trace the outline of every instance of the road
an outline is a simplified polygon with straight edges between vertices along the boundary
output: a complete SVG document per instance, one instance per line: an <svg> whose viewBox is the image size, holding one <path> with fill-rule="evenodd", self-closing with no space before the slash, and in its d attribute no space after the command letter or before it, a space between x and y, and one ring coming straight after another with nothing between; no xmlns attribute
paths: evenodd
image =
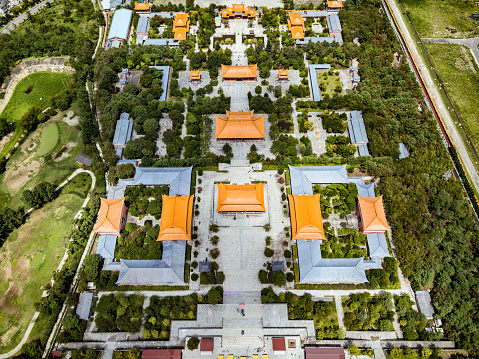
<svg viewBox="0 0 479 359"><path fill-rule="evenodd" d="M455 39L445 38L421 38L422 42L435 43L457 44L465 46L469 48L479 68L479 51L478 47L479 43L479 37L474 37L476 38Z"/></svg>
<svg viewBox="0 0 479 359"><path fill-rule="evenodd" d="M5 34L7 34L28 18L28 13L34 14L48 4L46 3L51 3L55 1L56 0L45 0L40 3L34 6L11 21L6 25L3 28L0 32L0 33Z"/></svg>
<svg viewBox="0 0 479 359"><path fill-rule="evenodd" d="M456 147L457 151L468 174L475 188L479 190L479 175L469 155L461 137L458 133L452 118L439 93L437 85L433 80L423 59L417 49L416 44L409 31L404 21L403 15L399 8L395 0L386 0L389 4L391 9L399 27L409 47L423 79L436 106L450 136Z"/></svg>

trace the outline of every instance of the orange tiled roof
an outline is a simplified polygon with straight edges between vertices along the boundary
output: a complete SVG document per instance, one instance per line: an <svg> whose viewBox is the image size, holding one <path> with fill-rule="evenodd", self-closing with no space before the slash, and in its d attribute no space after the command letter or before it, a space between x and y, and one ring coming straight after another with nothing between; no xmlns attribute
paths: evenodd
<svg viewBox="0 0 479 359"><path fill-rule="evenodd" d="M266 211L264 201L264 183L245 185L232 185L219 183L217 184L218 192L218 201L217 212L234 211L246 212L259 211L263 212Z"/></svg>
<svg viewBox="0 0 479 359"><path fill-rule="evenodd" d="M191 240L191 228L193 203L194 195L180 196L171 196L163 195L162 200L163 202L159 235L157 241L170 240Z"/></svg>
<svg viewBox="0 0 479 359"><path fill-rule="evenodd" d="M292 240L326 240L323 227L320 205L320 194L310 195L298 195L294 194L292 195L288 195L290 209L290 213L292 229Z"/></svg>
<svg viewBox="0 0 479 359"><path fill-rule="evenodd" d="M233 4L232 6L222 10L222 17L227 17L238 13L247 15L250 17L254 17L256 16L255 9L250 7L245 7L245 5L243 4Z"/></svg>
<svg viewBox="0 0 479 359"><path fill-rule="evenodd" d="M342 0L328 0L327 3L327 7L330 8L341 8L343 7Z"/></svg>
<svg viewBox="0 0 479 359"><path fill-rule="evenodd" d="M185 40L187 37L187 29L182 27L178 27L174 32L174 40L178 41Z"/></svg>
<svg viewBox="0 0 479 359"><path fill-rule="evenodd" d="M173 29L175 29L178 27L189 27L188 14L186 13L178 13L175 18L174 21L173 25Z"/></svg>
<svg viewBox="0 0 479 359"><path fill-rule="evenodd" d="M98 215L98 218L96 226L93 232L95 233L112 234L120 234L121 221L123 212L125 198L117 199L110 199L100 198L101 203Z"/></svg>
<svg viewBox="0 0 479 359"><path fill-rule="evenodd" d="M146 11L150 9L150 3L141 3L137 2L136 4L135 2L135 8L133 8L137 11Z"/></svg>
<svg viewBox="0 0 479 359"><path fill-rule="evenodd" d="M288 69L280 69L278 73L279 78L281 79L285 79L289 78L289 73Z"/></svg>
<svg viewBox="0 0 479 359"><path fill-rule="evenodd" d="M383 205L382 196L377 197L364 197L358 196L358 199L363 227L363 232L371 232L378 231L380 232L390 230L386 217Z"/></svg>
<svg viewBox="0 0 479 359"><path fill-rule="evenodd" d="M222 63L222 72L221 77L232 78L250 78L257 77L257 65L255 64L253 65L241 66L223 65Z"/></svg>
<svg viewBox="0 0 479 359"><path fill-rule="evenodd" d="M200 71L195 70L191 70L190 73L190 79L193 80L199 80L201 79L201 75Z"/></svg>
<svg viewBox="0 0 479 359"><path fill-rule="evenodd" d="M289 12L289 20L291 24L291 26L300 26L304 27L304 20L300 12Z"/></svg>
<svg viewBox="0 0 479 359"><path fill-rule="evenodd" d="M265 138L264 123L264 115L255 117L253 116L254 110L246 112L234 112L226 111L226 116L216 116L216 127L215 138L224 139L237 139L241 138L246 139L261 138Z"/></svg>
<svg viewBox="0 0 479 359"><path fill-rule="evenodd" d="M304 39L304 28L299 26L293 26L291 29L291 35L293 39Z"/></svg>

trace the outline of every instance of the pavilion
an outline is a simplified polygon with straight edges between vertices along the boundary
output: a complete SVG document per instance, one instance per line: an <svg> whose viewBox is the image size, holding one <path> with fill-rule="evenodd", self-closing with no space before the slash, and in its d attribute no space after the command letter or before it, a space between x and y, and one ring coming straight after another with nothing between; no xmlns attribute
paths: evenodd
<svg viewBox="0 0 479 359"><path fill-rule="evenodd" d="M289 78L289 73L288 69L280 69L278 72L278 79L281 80L288 80Z"/></svg>
<svg viewBox="0 0 479 359"><path fill-rule="evenodd" d="M216 128L215 139L240 139L245 140L265 139L264 120L264 115L258 116L254 116L254 110L250 111L244 112L234 112L226 111L226 116L216 116Z"/></svg>
<svg viewBox="0 0 479 359"><path fill-rule="evenodd" d="M305 28L304 24L304 20L301 14L301 12L297 11L299 12L289 12L288 27L289 30L293 39L303 39L304 37L304 32Z"/></svg>
<svg viewBox="0 0 479 359"><path fill-rule="evenodd" d="M173 24L174 40L176 41L185 40L189 31L190 23L187 13L177 13Z"/></svg>
<svg viewBox="0 0 479 359"><path fill-rule="evenodd" d="M101 234L108 234L116 236L120 236L120 231L124 228L126 221L126 217L127 207L124 205L125 199L124 197L119 199L110 199L100 198L101 203L96 226L93 232Z"/></svg>
<svg viewBox="0 0 479 359"><path fill-rule="evenodd" d="M245 7L245 4L232 4L232 6L222 10L221 16L226 19L243 18L252 18L256 17L255 9L251 7Z"/></svg>
<svg viewBox="0 0 479 359"><path fill-rule="evenodd" d="M201 72L198 70L191 70L190 73L190 80L193 81L201 81Z"/></svg>
<svg viewBox="0 0 479 359"><path fill-rule="evenodd" d="M251 65L242 66L240 65L236 66L228 65L222 65L222 69L221 76L223 79L223 81L256 81L257 77L257 64Z"/></svg>
<svg viewBox="0 0 479 359"><path fill-rule="evenodd" d="M235 185L220 183L217 184L218 192L218 201L217 212L266 212L264 197L264 183L240 185Z"/></svg>
<svg viewBox="0 0 479 359"><path fill-rule="evenodd" d="M157 241L175 240L191 240L191 234L192 212L194 195L174 196L163 195L162 198L163 203L159 235Z"/></svg>
<svg viewBox="0 0 479 359"><path fill-rule="evenodd" d="M150 11L150 7L151 3L147 2L136 2L135 4L135 8L134 8L136 12L148 12Z"/></svg>
<svg viewBox="0 0 479 359"><path fill-rule="evenodd" d="M338 11L343 8L342 0L328 0L327 3L327 10Z"/></svg>
<svg viewBox="0 0 479 359"><path fill-rule="evenodd" d="M382 195L378 197L364 197L358 196L358 206L357 211L359 222L360 232L366 234L374 233L378 232L381 233L391 230L387 222L382 199Z"/></svg>
<svg viewBox="0 0 479 359"><path fill-rule="evenodd" d="M320 194L310 195L300 195L294 194L292 195L288 195L290 210L292 233L292 240L326 240L323 227L320 205Z"/></svg>

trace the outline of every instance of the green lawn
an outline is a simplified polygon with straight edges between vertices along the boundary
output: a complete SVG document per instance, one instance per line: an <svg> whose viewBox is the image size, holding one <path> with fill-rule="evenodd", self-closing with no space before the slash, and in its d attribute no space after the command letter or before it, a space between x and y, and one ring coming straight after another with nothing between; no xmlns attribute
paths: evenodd
<svg viewBox="0 0 479 359"><path fill-rule="evenodd" d="M59 134L58 127L54 121L42 130L41 135L41 141L38 149L36 155L42 157L48 153L53 150L57 143L59 138Z"/></svg>
<svg viewBox="0 0 479 359"><path fill-rule="evenodd" d="M0 353L4 353L14 348L20 341L35 312L35 302L40 300L46 285L52 277L52 272L56 270L65 252L68 237L72 227L72 219L81 207L83 199L74 194L65 194L66 190L58 199L33 212L25 224L11 234L0 250Z"/></svg>
<svg viewBox="0 0 479 359"><path fill-rule="evenodd" d="M49 106L51 98L66 88L67 84L71 79L71 75L63 73L38 72L28 76L19 82L15 88L13 94L4 110L0 115L11 122L18 122L25 113L33 106L37 106L43 110Z"/></svg>
<svg viewBox="0 0 479 359"><path fill-rule="evenodd" d="M477 93L479 89L479 70L469 49L461 45L424 43L427 50L439 76L444 84L447 91L475 147L479 150L479 109L477 97Z"/></svg>
<svg viewBox="0 0 479 359"><path fill-rule="evenodd" d="M334 91L338 84L341 88L340 80L338 72L334 72L333 75L328 75L328 71L323 73L318 73L318 82L320 89L321 96L328 94L332 97L336 92ZM326 90L321 90L321 85L323 84L327 85L326 86ZM341 90L340 95L342 92Z"/></svg>
<svg viewBox="0 0 479 359"><path fill-rule="evenodd" d="M18 208L24 204L20 201L21 192L25 189L31 188L36 182L43 181L48 181L55 184L59 184L78 167L73 160L80 150L80 144L79 131L77 127L71 127L61 120L61 115L58 116L39 126L39 128L28 136L20 147L17 149L8 162L6 172L0 176L0 208L7 206L14 208ZM49 130L50 127L58 129L58 139L53 147L47 154L42 154L46 151L43 147L42 137L45 129L47 134L54 131ZM66 158L59 160L63 154Z"/></svg>
<svg viewBox="0 0 479 359"><path fill-rule="evenodd" d="M453 1L435 0L400 0L408 12L409 17L421 37L450 37L455 38L479 36L479 22L472 18L472 14L479 12L479 7L474 1L468 0L457 0Z"/></svg>

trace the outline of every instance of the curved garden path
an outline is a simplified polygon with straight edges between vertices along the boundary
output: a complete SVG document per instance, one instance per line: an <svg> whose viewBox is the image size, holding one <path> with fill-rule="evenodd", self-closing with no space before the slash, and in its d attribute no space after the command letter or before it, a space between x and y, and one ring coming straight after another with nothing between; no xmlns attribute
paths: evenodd
<svg viewBox="0 0 479 359"><path fill-rule="evenodd" d="M77 169L63 182L59 186L55 188L55 192L59 190L63 187L70 181L79 174L84 173L88 173L91 177L92 181L89 192L79 211L75 216L75 218L81 215L83 209L87 204L90 198L92 192L95 187L96 183L96 178L93 172L89 170ZM5 359L11 357L15 355L20 351L22 347L27 341L37 319L40 313L36 311L21 341L15 348L8 352L0 355L0 359ZM68 249L67 249L58 267L57 271L61 270L68 256ZM34 209L32 208L27 211L28 214ZM83 262L83 256L82 259Z"/></svg>

